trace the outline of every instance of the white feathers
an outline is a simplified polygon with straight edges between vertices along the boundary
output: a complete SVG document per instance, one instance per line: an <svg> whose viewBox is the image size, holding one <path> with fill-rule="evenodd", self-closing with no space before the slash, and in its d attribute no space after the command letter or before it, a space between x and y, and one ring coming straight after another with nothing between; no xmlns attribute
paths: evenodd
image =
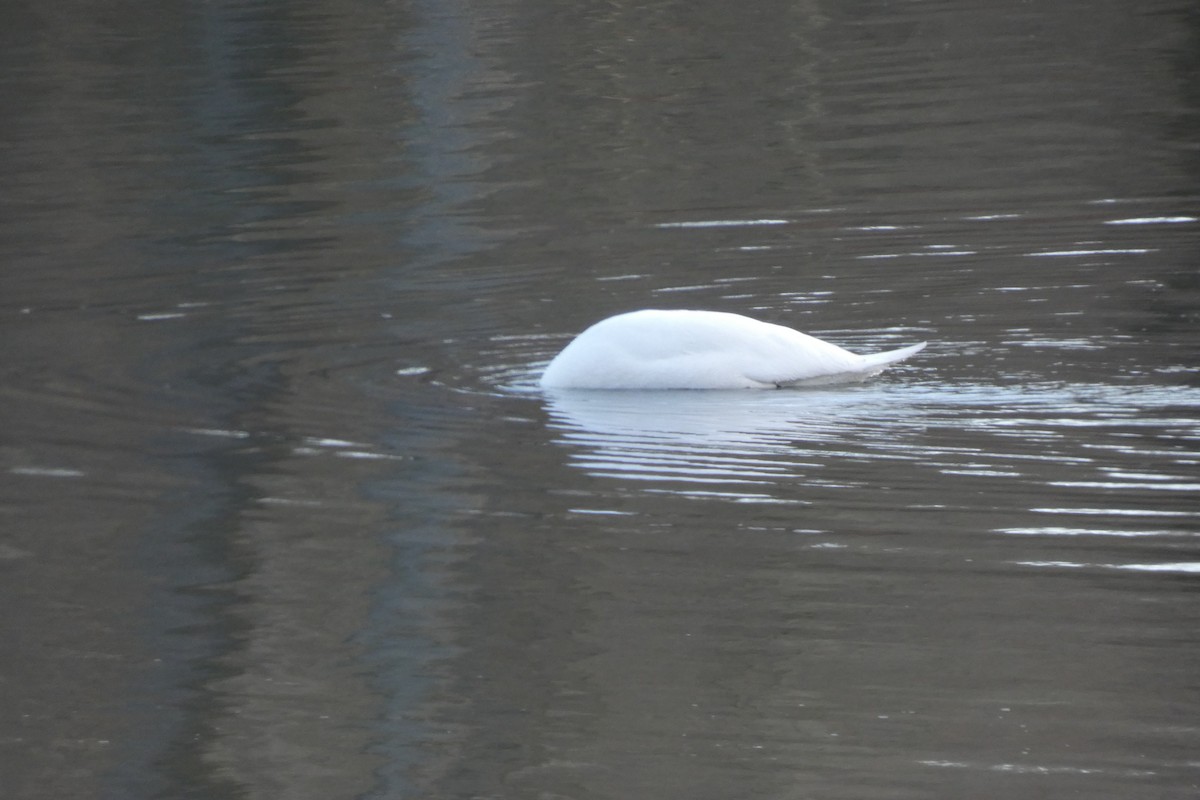
<svg viewBox="0 0 1200 800"><path fill-rule="evenodd" d="M772 388L792 385L862 380L923 349L923 343L891 351L864 356L785 327L726 312L683 310L641 310L610 317L583 331L548 364L540 382L543 388L612 389L705 389Z"/></svg>

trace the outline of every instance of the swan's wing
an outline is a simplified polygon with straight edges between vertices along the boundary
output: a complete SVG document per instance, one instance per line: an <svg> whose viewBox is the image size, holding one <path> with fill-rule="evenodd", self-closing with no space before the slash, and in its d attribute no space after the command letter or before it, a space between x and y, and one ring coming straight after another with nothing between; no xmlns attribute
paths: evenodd
<svg viewBox="0 0 1200 800"><path fill-rule="evenodd" d="M751 338L744 344L742 366L746 377L764 386L786 386L829 376L851 374L863 370L862 357L831 343L786 327L759 322Z"/></svg>

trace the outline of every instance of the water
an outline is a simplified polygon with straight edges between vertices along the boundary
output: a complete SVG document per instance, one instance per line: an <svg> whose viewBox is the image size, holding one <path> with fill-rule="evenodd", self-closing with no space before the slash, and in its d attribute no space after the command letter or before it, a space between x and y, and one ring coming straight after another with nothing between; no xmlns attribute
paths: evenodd
<svg viewBox="0 0 1200 800"><path fill-rule="evenodd" d="M617 798L1194 797L1200 780L1197 714L1200 428L1196 14L1179 0L1120 6L975 3L548 5L417 1L350 9L312 3L205 3L186 9L15 7L3 11L0 407L6 424L0 462L0 604L3 620L0 786L7 798ZM537 371L574 333L606 314L646 306L716 308L790 325L864 353L929 340L921 355L863 385L780 392L540 393Z"/></svg>

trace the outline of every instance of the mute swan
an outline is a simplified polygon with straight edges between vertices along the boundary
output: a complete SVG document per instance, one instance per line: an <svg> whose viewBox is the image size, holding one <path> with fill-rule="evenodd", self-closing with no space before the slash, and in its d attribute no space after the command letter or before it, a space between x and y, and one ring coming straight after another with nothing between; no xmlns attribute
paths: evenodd
<svg viewBox="0 0 1200 800"><path fill-rule="evenodd" d="M694 310L641 310L610 317L584 330L549 363L540 380L542 388L613 389L705 389L772 388L804 384L862 380L920 351L926 343L869 355L859 355L800 332L732 313Z"/></svg>

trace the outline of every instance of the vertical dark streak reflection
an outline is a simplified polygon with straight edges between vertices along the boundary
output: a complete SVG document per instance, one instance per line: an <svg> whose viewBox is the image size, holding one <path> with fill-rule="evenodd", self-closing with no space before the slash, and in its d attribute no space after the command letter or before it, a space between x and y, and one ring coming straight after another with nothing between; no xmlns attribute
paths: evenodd
<svg viewBox="0 0 1200 800"><path fill-rule="evenodd" d="M473 646L464 631L461 610L477 594L467 564L476 554L476 535L462 521L485 500L473 474L457 454L459 433L476 422L475 415L428 405L429 399L419 395L392 407L395 432L386 436L391 450L411 455L412 464L364 488L369 497L390 507L387 541L392 549L390 580L373 591L374 603L368 623L356 639L365 649L364 660L374 668L373 687L384 697L372 752L384 758L375 775L379 782L369 796L385 798L423 794L442 782L464 757L471 724L457 712L475 706L456 678L455 662ZM413 113L396 135L405 163L404 183L418 190L411 203L400 207L395 242L401 257L388 268L385 283L406 310L391 325L397 339L428 337L430 329L452 333L446 307L478 305L484 297L492 265L474 261L491 247L494 237L477 226L472 208L485 188L479 179L491 164L482 151L487 135L486 122L497 104L488 98L488 88L505 82L488 62L488 37L503 18L461 3L413 3L413 24L397 43ZM483 310L473 319L458 319L473 328L488 319Z"/></svg>

